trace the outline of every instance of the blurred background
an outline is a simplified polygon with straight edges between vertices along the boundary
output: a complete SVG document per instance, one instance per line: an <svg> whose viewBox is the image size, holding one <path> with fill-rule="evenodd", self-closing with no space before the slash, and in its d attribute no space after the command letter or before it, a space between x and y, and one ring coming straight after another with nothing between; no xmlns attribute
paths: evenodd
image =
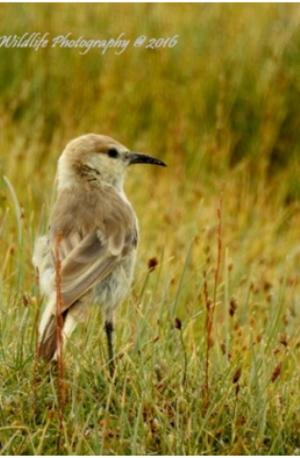
<svg viewBox="0 0 300 458"><path fill-rule="evenodd" d="M196 181L220 181L229 170L243 166L249 170L256 187L257 174L266 176L268 181L285 180L281 198L288 204L300 198L299 172L300 124L299 108L300 74L300 55L299 6L283 4L258 5L152 4L103 5L21 5L0 5L1 34L22 34L26 32L49 32L51 36L71 32L76 37L107 39L122 32L131 40L142 34L148 37L166 37L179 34L178 45L172 49L138 49L131 46L119 57L111 49L104 56L97 50L92 50L82 57L77 49L42 49L36 52L30 49L0 49L0 101L1 153L0 172L15 178L21 173L25 183L34 173L35 179L46 174L46 180L52 176L56 158L68 140L84 132L94 131L111 135L133 148L147 151L161 156L182 172L184 177ZM289 169L288 181L285 173Z"/></svg>

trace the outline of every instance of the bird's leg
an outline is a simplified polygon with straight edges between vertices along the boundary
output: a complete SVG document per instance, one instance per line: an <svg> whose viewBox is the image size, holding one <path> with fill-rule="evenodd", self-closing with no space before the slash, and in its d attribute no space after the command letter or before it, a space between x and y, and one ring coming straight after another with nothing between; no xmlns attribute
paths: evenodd
<svg viewBox="0 0 300 458"><path fill-rule="evenodd" d="M106 317L105 324L105 326L104 326L107 339L108 357L108 365L111 378L112 377L114 376L115 368L114 356L113 341L113 332L114 330L113 321L112 317Z"/></svg>

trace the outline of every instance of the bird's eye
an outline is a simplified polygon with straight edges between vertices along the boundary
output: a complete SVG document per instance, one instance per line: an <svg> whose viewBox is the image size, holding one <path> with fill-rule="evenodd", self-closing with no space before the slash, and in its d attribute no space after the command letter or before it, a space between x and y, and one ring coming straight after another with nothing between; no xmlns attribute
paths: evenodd
<svg viewBox="0 0 300 458"><path fill-rule="evenodd" d="M118 150L115 148L109 148L107 153L109 157L113 158L117 158L119 154Z"/></svg>

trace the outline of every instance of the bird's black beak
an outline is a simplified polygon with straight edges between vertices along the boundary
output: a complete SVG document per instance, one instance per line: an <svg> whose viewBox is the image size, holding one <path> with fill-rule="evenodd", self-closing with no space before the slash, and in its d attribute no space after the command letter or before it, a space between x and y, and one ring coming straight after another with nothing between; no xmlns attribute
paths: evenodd
<svg viewBox="0 0 300 458"><path fill-rule="evenodd" d="M140 163L157 165L166 167L165 166L167 165L164 162L159 159L146 155L140 153L130 152L129 155L129 165Z"/></svg>

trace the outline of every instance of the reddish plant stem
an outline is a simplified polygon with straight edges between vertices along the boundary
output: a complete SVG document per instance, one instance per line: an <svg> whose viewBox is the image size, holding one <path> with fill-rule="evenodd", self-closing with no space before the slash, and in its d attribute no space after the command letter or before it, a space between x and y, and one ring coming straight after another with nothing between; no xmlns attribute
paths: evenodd
<svg viewBox="0 0 300 458"><path fill-rule="evenodd" d="M33 386L34 388L32 392L33 394L33 408L34 414L36 417L38 411L37 406L38 405L37 400L37 393L36 386L38 385L39 381L39 376L38 365L39 361L38 346L38 325L40 317L40 310L41 304L39 303L38 302L37 307L35 314L33 327L35 336L35 350L34 354L33 375ZM37 269L36 271L36 282L38 286L39 284L39 274Z"/></svg>
<svg viewBox="0 0 300 458"><path fill-rule="evenodd" d="M60 431L62 431L63 425L63 415L65 403L64 369L63 354L63 336L62 334L64 321L62 312L63 308L63 300L61 290L61 285L62 281L61 276L60 240L58 236L55 241L55 276L56 298L56 339L57 361L57 367L58 371L57 376L57 387L58 405L59 409L58 410L60 425ZM58 442L58 449L60 446Z"/></svg>
<svg viewBox="0 0 300 458"><path fill-rule="evenodd" d="M216 307L217 297L217 293L220 275L221 264L222 250L222 198L220 198L219 206L217 209L217 218L218 222L217 235L217 260L215 272L214 285L213 301L212 314L213 315ZM212 322L213 320L213 316L212 317Z"/></svg>
<svg viewBox="0 0 300 458"><path fill-rule="evenodd" d="M206 343L205 366L204 370L205 374L205 379L203 387L204 395L204 406L206 410L209 403L209 355L211 344L211 332L212 328L211 317L211 302L209 298L208 287L206 275L206 270L204 273L204 299L206 310L206 320L205 324L206 336Z"/></svg>
<svg viewBox="0 0 300 458"><path fill-rule="evenodd" d="M206 270L204 273L204 299L206 310L206 319L205 323L206 339L206 343L205 366L204 370L205 374L204 387L203 385L204 397L204 406L206 410L209 404L209 377L210 355L210 351L213 345L213 338L212 336L213 332L214 314L216 306L217 300L217 295L218 287L220 276L221 262L222 248L222 201L220 198L220 203L217 212L218 225L217 232L217 257L215 273L214 278L213 301L210 300L209 296L207 279Z"/></svg>

